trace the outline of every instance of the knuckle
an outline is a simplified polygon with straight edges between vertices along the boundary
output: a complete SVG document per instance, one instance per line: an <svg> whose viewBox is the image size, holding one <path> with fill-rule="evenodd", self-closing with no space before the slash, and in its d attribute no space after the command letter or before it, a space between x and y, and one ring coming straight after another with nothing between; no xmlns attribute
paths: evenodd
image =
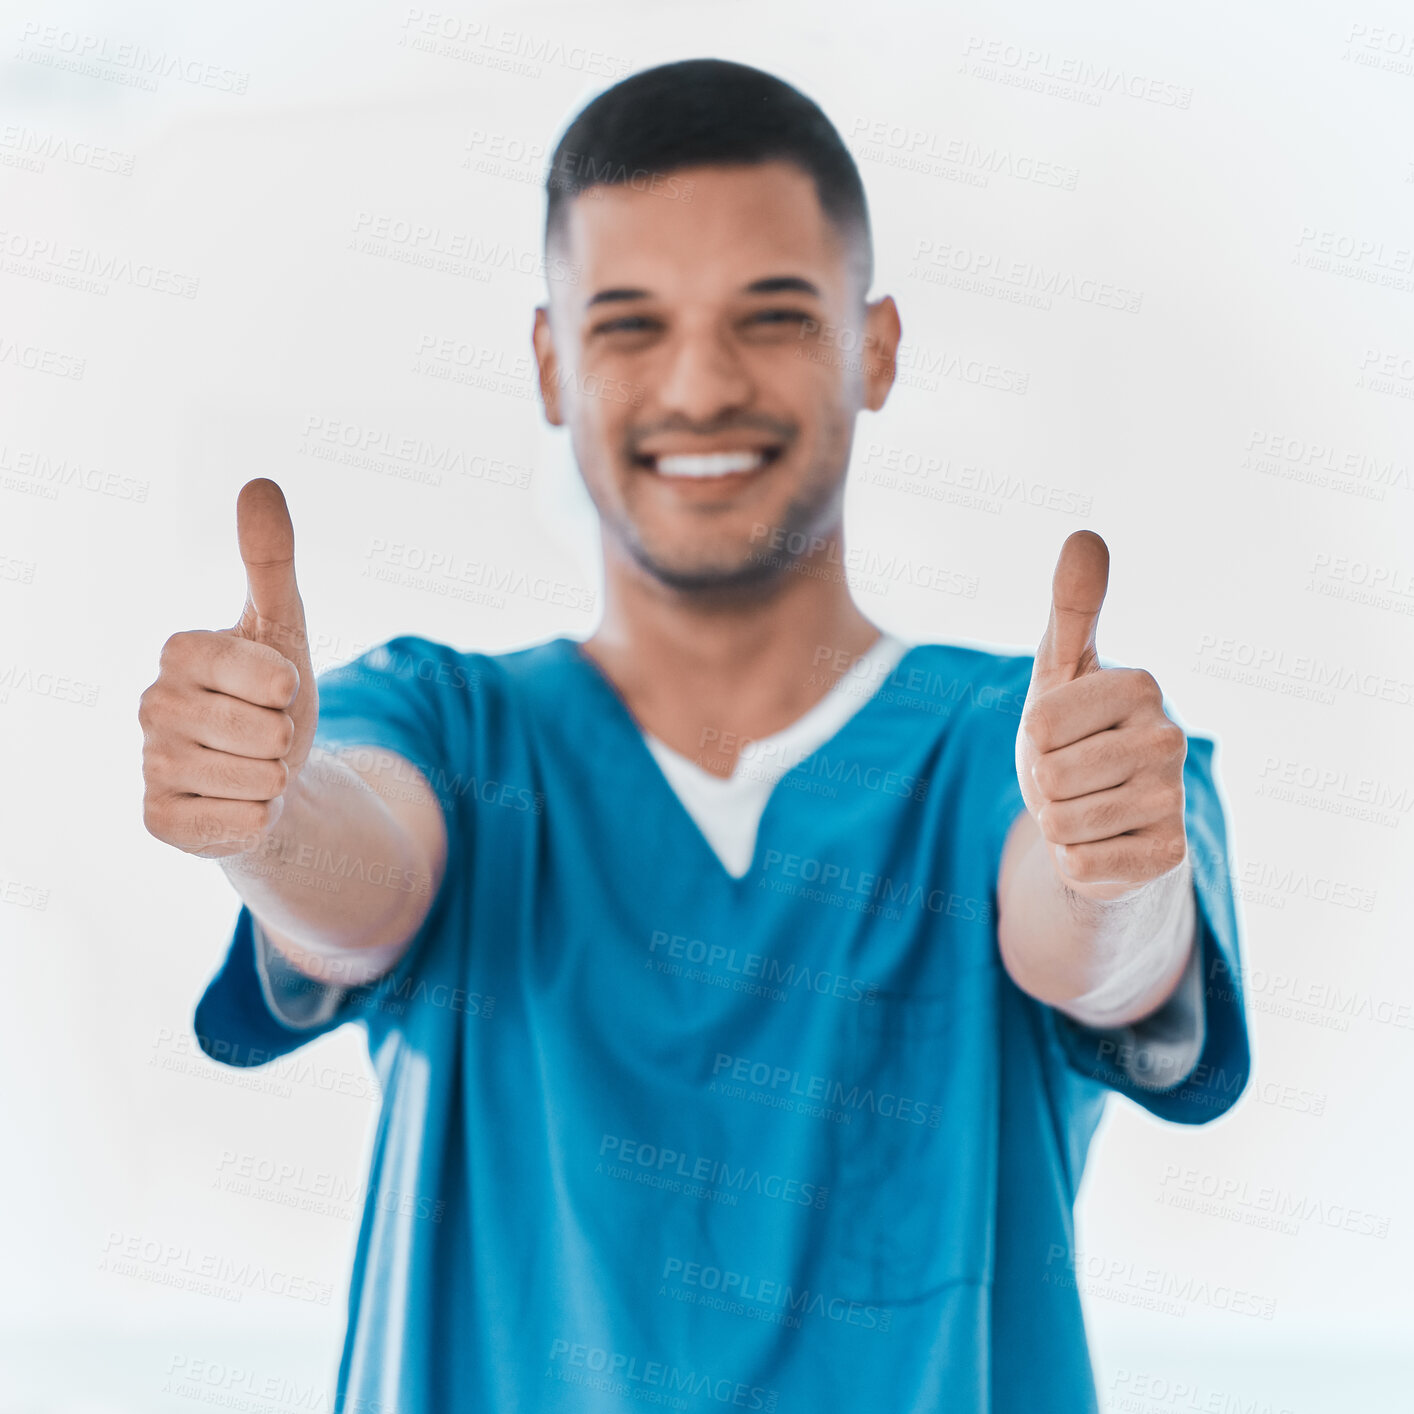
<svg viewBox="0 0 1414 1414"><path fill-rule="evenodd" d="M1054 798L1059 792L1058 769L1044 759L1037 763L1033 770L1033 782L1042 796L1048 799Z"/></svg>
<svg viewBox="0 0 1414 1414"><path fill-rule="evenodd" d="M1187 738L1183 730L1166 718L1154 727L1151 740L1153 754L1159 759L1167 763L1186 758Z"/></svg>
<svg viewBox="0 0 1414 1414"><path fill-rule="evenodd" d="M281 713L279 722L275 732L275 755L280 758L287 755L293 747L295 738L295 726L293 718L289 713Z"/></svg>
<svg viewBox="0 0 1414 1414"><path fill-rule="evenodd" d="M144 798L142 816L144 827L152 836L165 841L167 813L160 801L149 792Z"/></svg>
<svg viewBox="0 0 1414 1414"><path fill-rule="evenodd" d="M144 778L149 781L165 779L171 775L173 763L171 749L165 742L159 741L144 742L142 753L142 761Z"/></svg>
<svg viewBox="0 0 1414 1414"><path fill-rule="evenodd" d="M293 663L283 657L280 662L271 665L268 681L268 691L274 699L288 702L294 695L299 684L299 674Z"/></svg>
<svg viewBox="0 0 1414 1414"><path fill-rule="evenodd" d="M288 769L283 760L276 759L260 764L260 788L263 793L261 800L272 801L284 792L288 777Z"/></svg>
<svg viewBox="0 0 1414 1414"><path fill-rule="evenodd" d="M1092 882L1098 875L1098 857L1094 851L1077 851L1073 849L1067 852L1066 861L1067 871L1072 879L1078 882Z"/></svg>
<svg viewBox="0 0 1414 1414"><path fill-rule="evenodd" d="M146 728L152 728L160 725L169 715L173 699L170 691L164 683L158 681L150 685L139 698L138 711L138 721Z"/></svg>
<svg viewBox="0 0 1414 1414"><path fill-rule="evenodd" d="M1025 710L1024 729L1029 737L1043 752L1051 736L1052 725L1047 707L1038 701Z"/></svg>
<svg viewBox="0 0 1414 1414"><path fill-rule="evenodd" d="M1156 678L1152 672L1143 668L1133 668L1131 672L1131 678L1136 694L1142 699L1160 700L1162 696L1162 691Z"/></svg>
<svg viewBox="0 0 1414 1414"><path fill-rule="evenodd" d="M170 672L185 666L192 656L199 634L192 630L183 630L172 634L165 641L159 655L159 667L161 671Z"/></svg>

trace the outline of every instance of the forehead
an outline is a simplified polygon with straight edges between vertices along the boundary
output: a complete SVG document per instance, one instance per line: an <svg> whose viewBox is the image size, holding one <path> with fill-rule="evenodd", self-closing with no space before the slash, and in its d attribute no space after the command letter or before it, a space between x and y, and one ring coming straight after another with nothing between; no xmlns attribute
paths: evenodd
<svg viewBox="0 0 1414 1414"><path fill-rule="evenodd" d="M564 254L581 267L577 284L566 292L584 303L599 289L613 286L642 288L658 293L733 290L765 275L806 274L824 289L843 288L849 277L849 242L822 209L812 177L791 163L771 162L751 165L687 167L630 185L598 185L572 199L564 225Z"/></svg>

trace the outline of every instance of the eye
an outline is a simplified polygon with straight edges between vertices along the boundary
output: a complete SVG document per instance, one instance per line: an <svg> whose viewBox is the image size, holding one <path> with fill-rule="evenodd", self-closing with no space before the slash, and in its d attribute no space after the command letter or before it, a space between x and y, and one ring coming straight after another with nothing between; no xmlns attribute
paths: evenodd
<svg viewBox="0 0 1414 1414"><path fill-rule="evenodd" d="M640 315L627 315L614 319L605 321L594 326L592 332L596 334L629 332L627 333L637 333L657 327L657 322L649 317Z"/></svg>
<svg viewBox="0 0 1414 1414"><path fill-rule="evenodd" d="M801 310L786 308L771 308L757 311L748 318L748 323L770 326L778 325L804 324L813 317L809 314Z"/></svg>

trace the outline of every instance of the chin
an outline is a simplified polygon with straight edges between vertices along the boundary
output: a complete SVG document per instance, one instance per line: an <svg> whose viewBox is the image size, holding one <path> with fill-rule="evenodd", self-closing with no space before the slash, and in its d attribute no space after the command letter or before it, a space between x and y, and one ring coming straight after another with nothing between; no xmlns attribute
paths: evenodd
<svg viewBox="0 0 1414 1414"><path fill-rule="evenodd" d="M732 555L706 560L699 554L666 552L638 543L632 549L632 556L638 567L667 588L686 593L734 592L766 588L780 577L784 567L771 552L740 544Z"/></svg>

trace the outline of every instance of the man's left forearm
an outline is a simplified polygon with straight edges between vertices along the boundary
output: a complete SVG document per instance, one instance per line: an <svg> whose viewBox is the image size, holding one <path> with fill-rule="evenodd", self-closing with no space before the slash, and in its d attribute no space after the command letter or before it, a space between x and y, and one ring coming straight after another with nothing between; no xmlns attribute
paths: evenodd
<svg viewBox="0 0 1414 1414"><path fill-rule="evenodd" d="M1171 997L1182 976L1197 934L1197 911L1189 860L1121 900L1094 900L1074 892L1059 878L1044 842L1027 815L1021 815L1014 826L1013 853L998 921L998 941L1006 969L1020 988L1087 1025L1109 1027L1129 1024L1153 1013Z"/></svg>

